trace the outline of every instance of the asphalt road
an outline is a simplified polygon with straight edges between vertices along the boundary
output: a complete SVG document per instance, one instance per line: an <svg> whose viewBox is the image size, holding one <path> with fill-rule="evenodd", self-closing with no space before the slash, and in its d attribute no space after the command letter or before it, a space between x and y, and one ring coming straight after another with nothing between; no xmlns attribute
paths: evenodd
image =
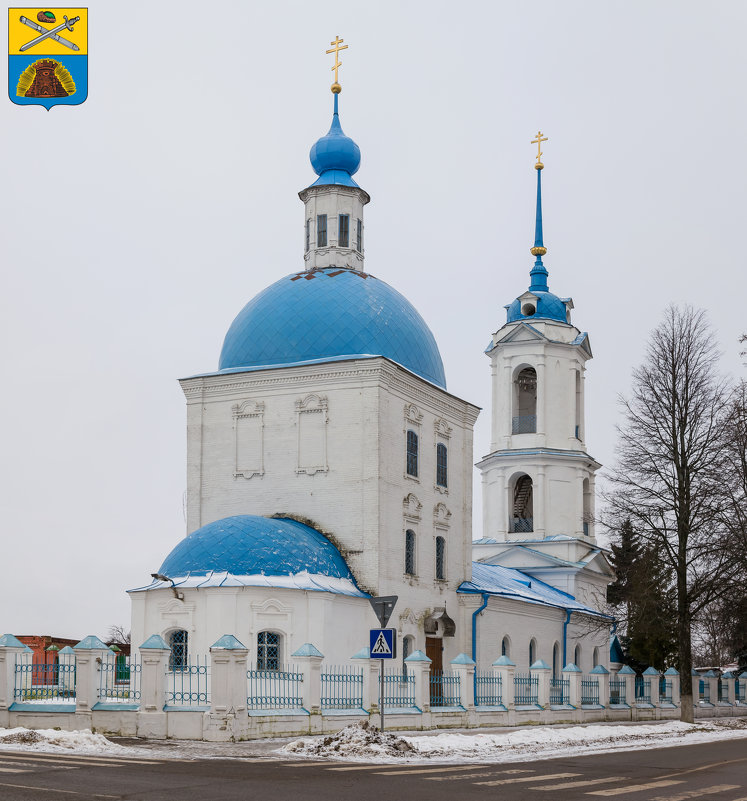
<svg viewBox="0 0 747 801"><path fill-rule="evenodd" d="M381 765L265 759L196 759L192 760L138 759L0 751L0 801L80 801L84 799L139 799L150 801L256 801L316 800L333 801L458 801L522 801L529 799L602 801L609 799L644 801L747 801L747 738L714 743L497 765L481 764L457 765L451 764Z"/></svg>

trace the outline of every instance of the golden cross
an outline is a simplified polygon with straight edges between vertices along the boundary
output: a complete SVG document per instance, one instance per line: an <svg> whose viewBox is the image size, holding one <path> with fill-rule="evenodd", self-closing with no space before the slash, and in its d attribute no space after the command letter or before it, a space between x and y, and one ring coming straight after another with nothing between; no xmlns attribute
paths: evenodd
<svg viewBox="0 0 747 801"><path fill-rule="evenodd" d="M342 63L339 59L339 52L349 47L346 45L342 45L343 40L336 36L336 39L329 43L334 46L325 52L329 54L335 53L335 63L331 69L335 72L334 82L338 84L338 70Z"/></svg>
<svg viewBox="0 0 747 801"><path fill-rule="evenodd" d="M541 147L541 143L544 141L548 141L548 137L543 137L541 131L538 131L537 138L531 141L532 145L533 144L537 143L538 147L537 164L542 164L541 159L542 154Z"/></svg>

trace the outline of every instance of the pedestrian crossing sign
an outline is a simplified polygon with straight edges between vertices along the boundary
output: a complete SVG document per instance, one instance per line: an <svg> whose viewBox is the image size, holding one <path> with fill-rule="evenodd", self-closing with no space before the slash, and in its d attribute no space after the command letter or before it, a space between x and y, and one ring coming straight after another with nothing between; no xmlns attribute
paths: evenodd
<svg viewBox="0 0 747 801"><path fill-rule="evenodd" d="M392 628L379 628L370 630L370 659L392 659L396 657L396 629Z"/></svg>

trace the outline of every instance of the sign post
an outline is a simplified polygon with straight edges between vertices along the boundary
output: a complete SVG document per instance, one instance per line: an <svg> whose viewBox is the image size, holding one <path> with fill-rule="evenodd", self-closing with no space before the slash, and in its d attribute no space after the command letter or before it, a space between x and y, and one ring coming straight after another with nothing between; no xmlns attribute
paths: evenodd
<svg viewBox="0 0 747 801"><path fill-rule="evenodd" d="M380 623L381 628L370 630L370 644L369 651L370 659L380 659L380 690L379 699L380 721L380 730L384 732L384 705L385 687L384 660L396 658L396 646L397 640L396 629L386 627L398 598L397 596L383 596L376 598L369 598L371 605Z"/></svg>

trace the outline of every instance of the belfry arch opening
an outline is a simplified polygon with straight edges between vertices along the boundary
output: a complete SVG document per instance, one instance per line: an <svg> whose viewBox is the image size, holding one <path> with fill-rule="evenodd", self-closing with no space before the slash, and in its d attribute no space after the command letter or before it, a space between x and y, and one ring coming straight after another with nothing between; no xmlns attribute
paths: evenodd
<svg viewBox="0 0 747 801"><path fill-rule="evenodd" d="M509 522L509 531L514 532L533 532L533 482L531 477L525 474L521 474L514 481L511 488L511 518Z"/></svg>
<svg viewBox="0 0 747 801"><path fill-rule="evenodd" d="M524 367L515 374L513 385L513 399L512 434L537 433L537 418L536 414L537 404L537 375L535 369L531 367Z"/></svg>
<svg viewBox="0 0 747 801"><path fill-rule="evenodd" d="M583 535L587 537L591 536L591 525L593 516L592 509L592 496L589 478L584 478L582 487L583 497L583 514L582 521Z"/></svg>

